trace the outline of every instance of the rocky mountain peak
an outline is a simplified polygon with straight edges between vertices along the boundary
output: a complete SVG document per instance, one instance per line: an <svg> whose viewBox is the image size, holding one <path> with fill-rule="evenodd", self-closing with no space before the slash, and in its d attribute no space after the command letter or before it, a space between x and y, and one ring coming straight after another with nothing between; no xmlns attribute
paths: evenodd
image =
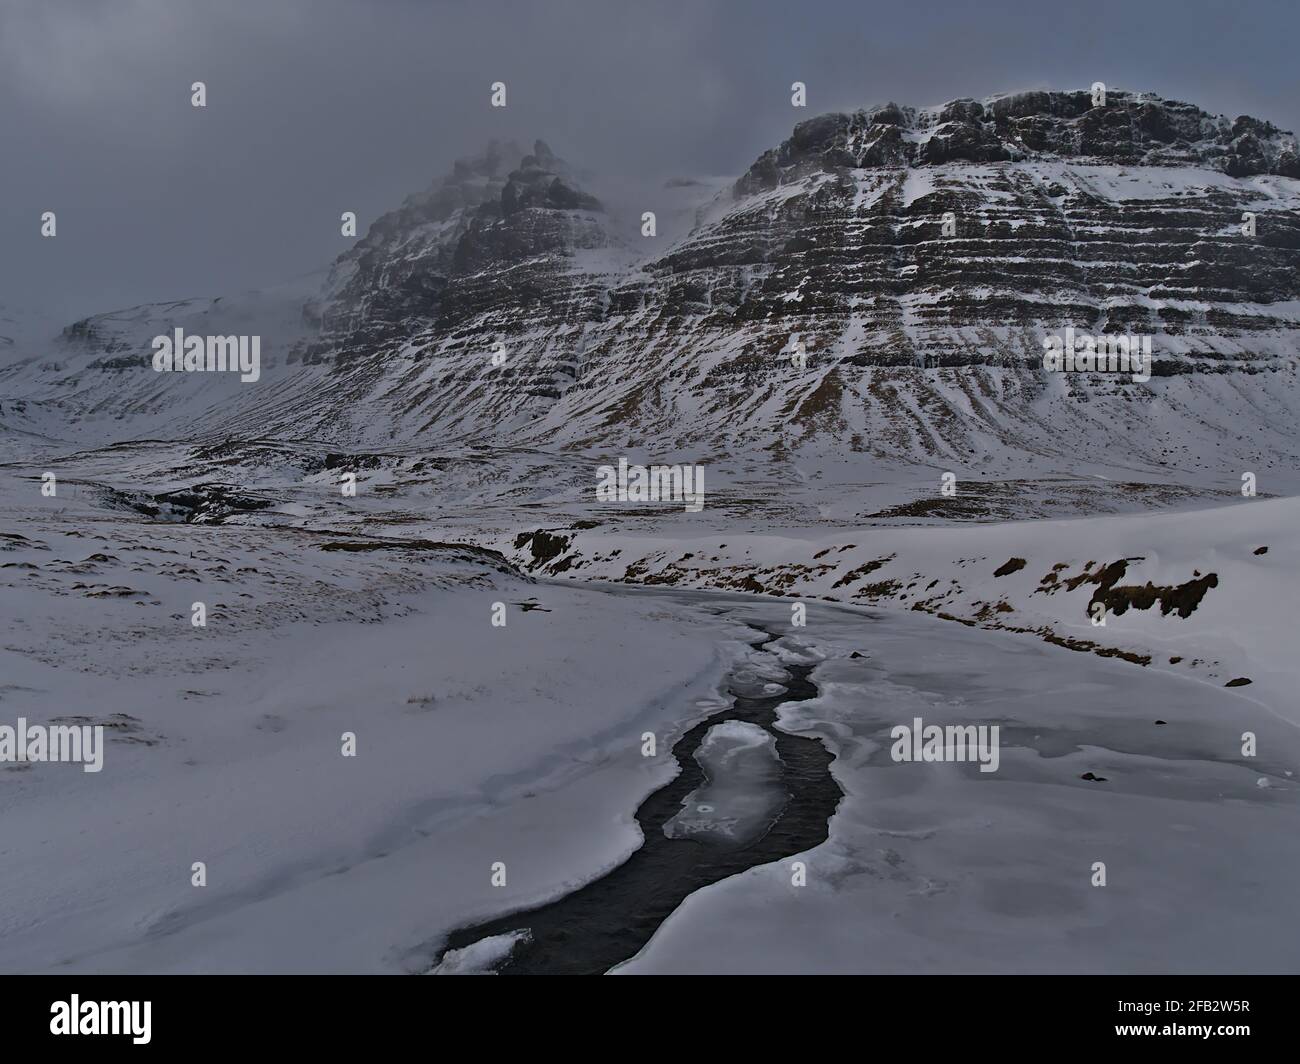
<svg viewBox="0 0 1300 1064"><path fill-rule="evenodd" d="M736 185L737 195L747 195L820 170L922 166L956 162L982 163L1059 158L1140 165L1203 166L1236 177L1267 173L1300 178L1300 161L1294 136L1266 122L1245 115L1232 120L1203 111L1193 105L1148 94L1113 90L1106 92L1105 105L1095 106L1091 92L1031 91L991 96L982 100L964 98L922 110L893 103L849 113L829 113L801 122L782 145L763 154Z"/></svg>
<svg viewBox="0 0 1300 1064"><path fill-rule="evenodd" d="M535 144L533 153L523 157L518 166L510 175L501 197L501 216L505 217L526 209L535 207L558 210L584 210L599 211L603 208L596 198L580 190L569 166L555 155L544 141L538 139Z"/></svg>
<svg viewBox="0 0 1300 1064"><path fill-rule="evenodd" d="M482 153L455 161L450 173L375 221L363 239L337 259L321 296L304 307L304 319L320 336L299 346L294 355L308 361L364 354L437 323L445 325L471 312L481 312L518 294L485 283L477 276L497 265L567 257L577 250L604 246L608 238L598 215L604 211L598 199L583 190L569 165L539 138L527 155L513 141L491 141ZM527 271L539 290L547 286L539 275L560 273L558 266L534 262Z"/></svg>

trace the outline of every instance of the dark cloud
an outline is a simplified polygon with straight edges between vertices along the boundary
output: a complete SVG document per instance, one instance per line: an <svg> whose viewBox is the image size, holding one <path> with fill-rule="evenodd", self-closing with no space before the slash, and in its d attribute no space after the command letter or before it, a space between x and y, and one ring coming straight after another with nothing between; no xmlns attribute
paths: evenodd
<svg viewBox="0 0 1300 1064"><path fill-rule="evenodd" d="M1294 43L1300 10L1288 3L1155 2L874 4L851 0L768 3L690 0L419 3L400 0L232 0L219 4L171 0L6 0L0 11L0 302L16 310L43 303L65 318L147 300L218 294L281 281L327 264L344 246L337 222L342 210L357 210L362 226L493 137L544 138L573 164L632 182L696 173L738 173L806 114L896 100L921 105L1027 87L1072 88L1101 80L1114 87L1152 91L1230 114L1251 113L1292 129L1300 124ZM810 86L807 113L789 107L789 84L798 79ZM38 217L44 209L58 212L59 237L41 240ZM489 85L498 79L508 84L509 107L489 108ZM189 106L190 84L199 79L209 86L205 111Z"/></svg>

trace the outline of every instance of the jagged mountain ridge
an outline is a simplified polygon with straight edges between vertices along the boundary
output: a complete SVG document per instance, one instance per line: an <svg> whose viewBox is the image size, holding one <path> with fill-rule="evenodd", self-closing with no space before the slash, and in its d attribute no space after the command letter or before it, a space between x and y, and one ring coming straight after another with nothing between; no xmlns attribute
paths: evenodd
<svg viewBox="0 0 1300 1064"><path fill-rule="evenodd" d="M1300 315L1300 192L1293 141L1266 122L1215 118L1186 104L1115 92L1101 110L1083 93L1027 93L916 111L896 106L810 119L711 201L709 186L673 188L673 195L701 193L691 234L660 255L617 239L600 205L542 143L527 157L500 144L375 223L306 308L306 336L279 349L264 384L230 393L186 422L198 431L312 436L351 445L461 439L534 446L872 455L882 461L974 460L990 468L1033 467L1105 440L1137 464L1289 461L1295 454L1295 357ZM1154 334L1159 379L1144 387L1111 377L1047 376L1039 366L1043 333L1065 327ZM780 355L795 334L808 346L809 363L798 370ZM107 345L86 373L120 371ZM1257 214L1257 236L1241 233L1242 212ZM957 219L955 236L940 233L947 211ZM201 381L166 381L171 394ZM504 343L505 365L490 357Z"/></svg>
<svg viewBox="0 0 1300 1064"><path fill-rule="evenodd" d="M1207 166L1234 177L1273 174L1300 178L1300 161L1293 136L1266 122L1243 115L1233 121L1203 111L1190 104L1140 93L1108 92L1105 105L1095 106L1090 92L1032 92L996 95L981 101L965 98L922 110L890 103L873 109L825 114L799 124L789 140L759 158L737 185L740 192L761 192L787 180L792 168L811 163L815 169L934 165L957 162L980 163L1059 158L1140 165Z"/></svg>
<svg viewBox="0 0 1300 1064"><path fill-rule="evenodd" d="M321 295L305 306L305 319L318 335L293 354L307 361L363 355L379 344L404 338L420 326L454 327L470 306L483 309L482 300L509 299L514 310L525 310L550 289L544 272L512 277L510 291L500 292L477 281L490 268L605 244L605 230L593 216L604 210L596 198L580 190L567 165L540 139L526 156L511 142L492 142L482 155L457 161L451 174L373 223L364 239L337 260Z"/></svg>

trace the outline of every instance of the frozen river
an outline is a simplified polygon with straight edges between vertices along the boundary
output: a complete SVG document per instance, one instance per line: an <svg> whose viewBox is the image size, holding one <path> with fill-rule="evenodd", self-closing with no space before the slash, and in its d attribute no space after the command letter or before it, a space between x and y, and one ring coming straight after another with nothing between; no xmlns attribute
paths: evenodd
<svg viewBox="0 0 1300 1064"><path fill-rule="evenodd" d="M817 686L777 700L777 731L819 740L835 755L829 771L845 796L829 823L829 838L770 857L770 845L746 870L691 893L621 972L988 972L1294 971L1300 962L1300 935L1289 908L1300 860L1297 730L1239 693L1042 643L1032 637L997 635L915 616L844 611L811 605L807 627L791 630L789 604L676 592L660 594L786 636L766 648ZM995 772L966 761L895 761L891 730L921 718L928 725L997 727L1001 749ZM753 790L747 802L760 808L771 782L760 762L732 783ZM585 921L568 923L569 950L585 949ZM528 914L492 923L493 931L529 928ZM537 915L541 924L567 911L563 899ZM647 849L671 850L648 822ZM518 946L521 969L536 970L534 951ZM643 886L653 888L656 870L652 860L642 865ZM686 800L676 821L699 816ZM602 897L599 883L586 888L587 902ZM635 880L636 858L619 871Z"/></svg>

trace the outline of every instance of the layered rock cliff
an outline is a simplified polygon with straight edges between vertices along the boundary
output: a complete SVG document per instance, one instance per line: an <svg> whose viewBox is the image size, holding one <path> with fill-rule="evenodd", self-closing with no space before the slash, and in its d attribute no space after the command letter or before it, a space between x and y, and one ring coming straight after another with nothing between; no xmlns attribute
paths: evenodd
<svg viewBox="0 0 1300 1064"><path fill-rule="evenodd" d="M728 186L672 182L643 207L693 211L697 224L665 252L628 238L568 165L540 141L529 154L498 143L374 223L304 307L299 333L271 346L263 379L204 402L202 379L152 379L143 363L148 336L171 318L165 305L133 315L87 319L65 332L60 382L64 426L107 409L100 391L112 386L122 433L145 404L117 375L140 374L151 426L233 435L308 436L349 446L426 446L456 440L488 445L766 456L871 456L879 462L943 463L1022 473L1105 451L1145 470L1176 465L1198 476L1298 458L1296 363L1300 323L1300 180L1293 137L1256 118L1218 118L1185 103L1113 91L1099 108L1087 93L1030 92L919 110L895 105L810 119ZM1098 334L1131 333L1152 339L1155 378L1143 384L1115 374L1046 374L1041 363L1044 337L1069 326ZM6 383L35 404L51 403L53 377L9 371ZM204 313L217 332L240 307L231 300Z"/></svg>

